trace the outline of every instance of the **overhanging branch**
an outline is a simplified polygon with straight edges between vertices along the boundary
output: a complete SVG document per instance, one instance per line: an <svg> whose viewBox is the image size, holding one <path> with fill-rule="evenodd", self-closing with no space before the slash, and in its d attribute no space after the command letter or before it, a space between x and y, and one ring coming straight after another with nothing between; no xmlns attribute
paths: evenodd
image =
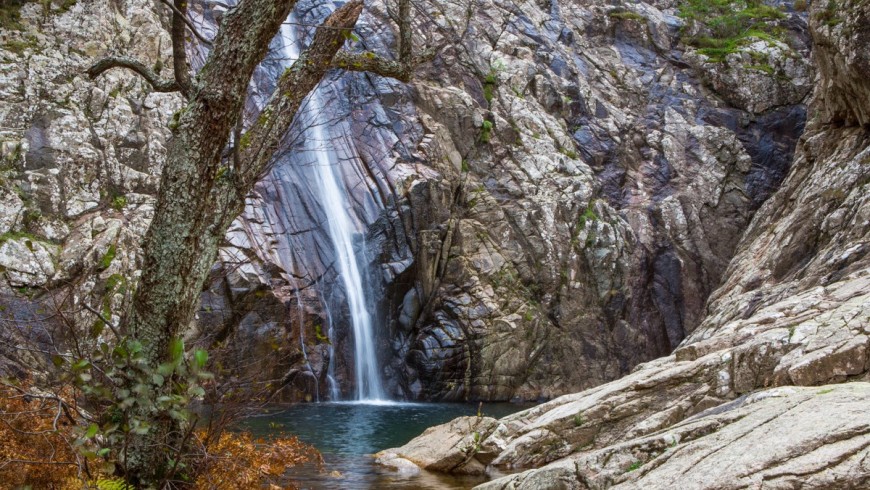
<svg viewBox="0 0 870 490"><path fill-rule="evenodd" d="M177 92L181 90L178 84L175 80L169 80L160 78L154 71L136 59L128 57L109 57L101 60L90 67L87 71L88 76L92 79L97 77L104 72L113 68L125 68L138 74L144 78L152 87L157 92Z"/></svg>

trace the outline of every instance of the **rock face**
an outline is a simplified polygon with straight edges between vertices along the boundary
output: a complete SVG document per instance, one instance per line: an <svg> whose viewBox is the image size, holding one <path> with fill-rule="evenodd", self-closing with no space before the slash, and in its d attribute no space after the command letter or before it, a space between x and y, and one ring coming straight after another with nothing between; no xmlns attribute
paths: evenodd
<svg viewBox="0 0 870 490"><path fill-rule="evenodd" d="M790 13L783 28L791 45L758 41L738 50L726 63L715 63L681 42L682 23L674 2L647 2L615 7L607 2L527 2L520 11L512 3L494 2L444 4L442 16L453 30L470 7L468 34L459 48L447 51L415 86L415 101L425 133L419 149L438 177L416 176L407 188L411 230L416 230L414 291L394 287L396 298L415 296L422 305L412 327L395 326L393 352L402 387L408 396L441 399L534 399L590 387L628 372L634 365L668 353L702 322L706 297L717 286L754 211L775 190L788 169L806 112L800 104L811 88L812 70L807 60L805 14ZM758 49L772 61L770 72L746 69L739 60ZM397 300L398 317L409 317Z"/></svg>
<svg viewBox="0 0 870 490"><path fill-rule="evenodd" d="M499 425L480 445L492 465L515 469L542 467L490 482L482 488L787 488L863 488L870 482L868 459L870 416L858 407L867 402L870 376L870 196L870 136L860 117L861 103L839 105L847 95L864 101L870 92L854 92L865 83L863 74L829 67L845 66L842 57L861 50L851 44L867 34L868 4L848 4L833 22L824 8L815 5L810 13L815 62L820 68L808 128L799 145L794 164L782 187L761 206L743 235L719 289L710 296L706 317L670 356L637 366L627 377L575 394L564 396L499 421Z"/></svg>
<svg viewBox="0 0 870 490"><path fill-rule="evenodd" d="M685 41L689 27L680 15L681 3L657 0L616 6L601 0L514 3L464 1L427 3L431 20L419 23L418 39L452 42L409 86L360 74L336 74L324 83L331 142L324 143L341 163L341 183L350 197L358 253L368 265L384 377L392 396L416 399L464 400L542 399L593 386L627 373L637 364L669 353L703 323L707 297L719 285L751 218L787 174L807 115L802 102L811 88L807 18L827 11L796 12L788 1L776 4L786 12L772 20L778 39L753 38L719 63ZM91 82L81 74L89 63L111 49L170 67L163 11L137 0L104 7L82 0L71 8L44 16L30 3L23 8L25 30L5 32L0 90L8 102L0 110L4 197L0 200L3 293L11 297L44 291L66 298L76 319L87 325L94 320L79 305L109 303L116 315L136 278L138 245L148 225L171 117L181 102L175 96L150 93L140 79L118 70ZM310 163L287 153L250 196L246 210L228 233L189 336L235 360L230 364L290 387L288 399L324 397L334 381L346 397L351 391L352 342L344 297L325 226L329 218L311 192ZM370 2L357 30L368 48L387 51L396 45L383 2ZM812 34L828 37L831 65L818 64L822 71L860 73L861 50L846 50L835 34ZM264 62L252 84L249 111L271 91L282 66L278 39L272 56ZM848 104L864 81L838 85L825 105L835 121L864 121ZM328 2L301 1L296 12L303 24L315 24L330 8ZM221 5L195 4L190 9L209 29L222 15ZM194 47L192 59L198 63L206 53Z"/></svg>
<svg viewBox="0 0 870 490"><path fill-rule="evenodd" d="M870 418L865 411L870 389L869 383L850 383L813 388L780 388L759 392L702 412L665 430L562 460L537 470L495 480L476 487L482 490L501 490L522 488L557 489L672 489L805 488L809 489L862 488L870 484ZM837 417L831 417L831 406L836 407Z"/></svg>

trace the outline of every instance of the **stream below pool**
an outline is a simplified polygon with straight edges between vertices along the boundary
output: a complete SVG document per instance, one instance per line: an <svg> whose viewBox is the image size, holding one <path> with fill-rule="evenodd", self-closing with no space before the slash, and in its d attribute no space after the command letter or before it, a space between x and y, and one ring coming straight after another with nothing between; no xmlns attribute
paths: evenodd
<svg viewBox="0 0 870 490"><path fill-rule="evenodd" d="M478 404L377 402L334 402L303 404L270 408L262 415L244 420L243 427L256 435L266 437L279 431L295 435L301 440L316 447L323 454L326 470L320 471L313 465L306 464L290 469L289 477L302 489L467 489L486 480L486 477L463 477L422 472L417 475L403 475L375 465L371 455L384 449L401 446L431 426L441 424L460 416L477 415ZM482 415L499 418L529 407L525 404L493 403L483 405Z"/></svg>

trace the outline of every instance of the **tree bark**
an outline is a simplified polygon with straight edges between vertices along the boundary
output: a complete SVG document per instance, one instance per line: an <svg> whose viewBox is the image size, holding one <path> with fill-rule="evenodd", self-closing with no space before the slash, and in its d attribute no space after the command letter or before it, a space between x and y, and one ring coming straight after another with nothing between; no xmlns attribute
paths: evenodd
<svg viewBox="0 0 870 490"><path fill-rule="evenodd" d="M415 63L424 60L412 57L409 0L399 0L400 54L396 62L372 53L338 53L362 11L362 0L352 0L335 11L317 31L310 46L280 78L275 91L255 123L234 145L235 165L222 160L232 133L237 129L251 76L266 54L270 43L295 5L295 0L244 0L225 15L205 65L193 79L188 75L185 48L185 0L163 0L174 7L172 27L174 80L162 80L143 64L128 58L112 58L98 62L88 72L92 78L112 67L125 67L140 74L159 91L180 91L188 98L187 105L175 115L154 216L144 240L141 278L121 327L140 343L147 363L154 368L169 359L169 344L192 320L203 283L217 256L218 246L231 222L242 212L245 197L266 170L302 102L331 68L365 70L405 81L409 80ZM133 438L124 457L127 481L145 488L158 486L167 467L168 447L183 443L175 434L183 432L172 419L142 409L132 415L150 423L152 428L147 434Z"/></svg>
<svg viewBox="0 0 870 490"><path fill-rule="evenodd" d="M241 159L243 166L233 173L222 163L221 154L241 113L242 103L252 74L295 2L274 0L246 0L227 15L214 42L214 48L206 64L192 83L189 104L178 114L163 172L157 206L143 245L142 274L124 324L126 331L143 344L143 352L149 365L156 366L167 360L169 343L192 319L203 282L217 255L218 246L231 222L242 212L245 197L256 181L255 177L271 157L262 152L257 158ZM272 147L288 128L299 105L330 67L331 60L345 40L342 29L320 28L306 56L310 61L286 73L270 107L275 106L275 119L252 129L260 138L262 148ZM129 481L147 487L158 484L167 467L165 446L179 431L172 419L164 417L154 420L154 413L133 414L150 422L152 429L147 435L134 437L128 448L125 460ZM361 1L355 0L338 9L326 22L329 27L353 28L362 7Z"/></svg>

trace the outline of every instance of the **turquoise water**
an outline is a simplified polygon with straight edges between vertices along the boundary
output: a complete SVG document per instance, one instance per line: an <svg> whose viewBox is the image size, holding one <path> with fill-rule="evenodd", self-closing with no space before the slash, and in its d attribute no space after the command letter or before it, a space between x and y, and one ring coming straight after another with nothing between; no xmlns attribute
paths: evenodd
<svg viewBox="0 0 870 490"><path fill-rule="evenodd" d="M293 468L289 477L302 489L467 489L484 481L485 477L459 477L422 472L418 475L404 476L375 465L371 455L384 449L401 446L431 426L444 423L456 417L477 414L478 404L441 404L403 403L371 404L353 402L341 403L298 404L284 407L274 407L261 416L247 419L243 426L257 435L266 436L281 432L292 434L321 450L326 464L326 472L319 472L311 465ZM498 418L530 407L526 405L501 403L483 405L481 414Z"/></svg>

